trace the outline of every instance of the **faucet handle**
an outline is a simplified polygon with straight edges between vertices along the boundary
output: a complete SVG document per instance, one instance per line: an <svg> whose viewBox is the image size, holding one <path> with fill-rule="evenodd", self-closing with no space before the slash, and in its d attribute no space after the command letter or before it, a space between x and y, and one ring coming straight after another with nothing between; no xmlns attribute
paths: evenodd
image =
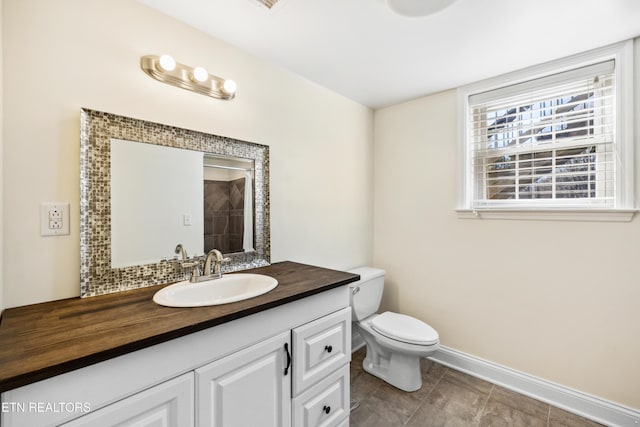
<svg viewBox="0 0 640 427"><path fill-rule="evenodd" d="M215 260L214 262L213 273L216 277L220 278L223 275L221 266L223 265L221 264L227 263L231 261L231 258L227 257L225 258L220 258L219 260Z"/></svg>
<svg viewBox="0 0 640 427"><path fill-rule="evenodd" d="M186 268L198 267L200 266L200 262L196 260L197 261L180 262L181 267Z"/></svg>
<svg viewBox="0 0 640 427"><path fill-rule="evenodd" d="M179 265L184 268L193 268L191 274L190 281L193 282L197 281L197 278L201 275L200 266L200 262L197 260L188 262L183 262Z"/></svg>

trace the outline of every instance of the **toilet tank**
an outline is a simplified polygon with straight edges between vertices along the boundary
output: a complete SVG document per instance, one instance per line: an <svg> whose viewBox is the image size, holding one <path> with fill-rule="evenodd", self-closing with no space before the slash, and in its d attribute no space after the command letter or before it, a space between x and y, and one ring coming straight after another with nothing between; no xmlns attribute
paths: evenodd
<svg viewBox="0 0 640 427"><path fill-rule="evenodd" d="M380 305L384 287L384 278L385 272L384 270L371 267L360 267L348 271L351 273L360 275L360 280L350 284L350 296L352 312L352 320L357 321L362 320L376 312Z"/></svg>

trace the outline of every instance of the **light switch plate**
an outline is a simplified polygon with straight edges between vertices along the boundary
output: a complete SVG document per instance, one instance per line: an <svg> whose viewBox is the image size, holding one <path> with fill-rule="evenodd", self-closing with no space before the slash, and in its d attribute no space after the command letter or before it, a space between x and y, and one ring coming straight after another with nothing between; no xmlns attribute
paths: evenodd
<svg viewBox="0 0 640 427"><path fill-rule="evenodd" d="M40 208L40 232L41 236L70 235L69 212L69 203L62 203L42 202Z"/></svg>

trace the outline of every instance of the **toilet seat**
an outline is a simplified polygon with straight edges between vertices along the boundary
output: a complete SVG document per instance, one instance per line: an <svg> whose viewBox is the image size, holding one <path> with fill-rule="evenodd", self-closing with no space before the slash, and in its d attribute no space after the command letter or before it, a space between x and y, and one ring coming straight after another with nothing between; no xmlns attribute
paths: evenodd
<svg viewBox="0 0 640 427"><path fill-rule="evenodd" d="M409 316L391 312L384 312L374 318L371 322L372 328L377 332L387 337L395 340L418 345L432 345L439 342L439 335L431 326L415 318Z"/></svg>

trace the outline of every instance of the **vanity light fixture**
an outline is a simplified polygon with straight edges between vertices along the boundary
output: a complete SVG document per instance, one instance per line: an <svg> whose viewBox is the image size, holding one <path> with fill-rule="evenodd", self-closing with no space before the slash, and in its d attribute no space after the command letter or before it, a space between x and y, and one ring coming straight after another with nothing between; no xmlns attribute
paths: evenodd
<svg viewBox="0 0 640 427"><path fill-rule="evenodd" d="M159 81L218 99L229 100L234 99L237 86L233 80L226 79L210 74L202 67L197 67L193 68L176 62L171 56L166 54L161 56L153 55L149 55L141 57L140 65L143 71L150 76Z"/></svg>

